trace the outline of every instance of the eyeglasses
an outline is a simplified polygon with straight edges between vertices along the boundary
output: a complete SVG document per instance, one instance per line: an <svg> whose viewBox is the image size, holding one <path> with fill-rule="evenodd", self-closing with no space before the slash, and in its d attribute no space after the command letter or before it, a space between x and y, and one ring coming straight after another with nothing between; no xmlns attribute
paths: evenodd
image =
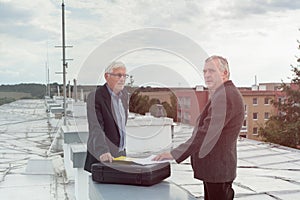
<svg viewBox="0 0 300 200"><path fill-rule="evenodd" d="M114 73L108 73L109 75L116 76L119 78L124 77L122 78L127 78L130 76L128 74Z"/></svg>

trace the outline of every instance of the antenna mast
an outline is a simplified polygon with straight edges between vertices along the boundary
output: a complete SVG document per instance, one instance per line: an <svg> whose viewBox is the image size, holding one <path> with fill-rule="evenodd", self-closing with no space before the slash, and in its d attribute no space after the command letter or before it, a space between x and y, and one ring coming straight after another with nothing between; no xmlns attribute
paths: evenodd
<svg viewBox="0 0 300 200"><path fill-rule="evenodd" d="M62 3L62 45L63 67L63 100L64 116L64 125L66 125L66 67L67 65L65 57L65 25L64 7L64 0Z"/></svg>

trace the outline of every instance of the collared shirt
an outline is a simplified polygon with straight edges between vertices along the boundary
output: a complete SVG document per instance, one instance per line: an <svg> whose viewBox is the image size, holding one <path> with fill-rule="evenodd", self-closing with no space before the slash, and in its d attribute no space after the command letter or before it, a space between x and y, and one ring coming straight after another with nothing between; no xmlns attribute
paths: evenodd
<svg viewBox="0 0 300 200"><path fill-rule="evenodd" d="M125 127L126 123L126 119L125 112L121 97L122 97L122 93L116 94L110 89L108 85L106 85L111 96L111 100L113 108L112 110L115 112L115 120L118 126L119 130L120 138L119 151L124 151L126 146L126 138L125 140L126 133L126 129Z"/></svg>

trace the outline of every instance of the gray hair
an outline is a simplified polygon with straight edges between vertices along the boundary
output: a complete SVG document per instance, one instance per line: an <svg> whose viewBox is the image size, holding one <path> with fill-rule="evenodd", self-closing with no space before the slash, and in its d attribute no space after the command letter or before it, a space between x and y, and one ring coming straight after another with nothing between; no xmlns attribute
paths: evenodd
<svg viewBox="0 0 300 200"><path fill-rule="evenodd" d="M218 60L219 64L219 66L218 66L220 70L224 72L225 71L227 71L227 75L229 79L230 75L229 66L227 59L223 57L215 55L214 55L212 56L211 56L205 60L205 63L207 63L213 60Z"/></svg>
<svg viewBox="0 0 300 200"><path fill-rule="evenodd" d="M105 73L112 73L114 69L123 68L127 69L126 68L126 67L124 63L120 61L116 61L112 62L105 70Z"/></svg>

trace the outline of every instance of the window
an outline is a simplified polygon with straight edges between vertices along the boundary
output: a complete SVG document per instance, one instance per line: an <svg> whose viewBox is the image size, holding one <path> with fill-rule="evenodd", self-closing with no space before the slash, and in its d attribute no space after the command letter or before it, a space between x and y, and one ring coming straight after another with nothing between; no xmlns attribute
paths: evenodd
<svg viewBox="0 0 300 200"><path fill-rule="evenodd" d="M258 103L258 99L257 98L253 98L253 105L257 105Z"/></svg>
<svg viewBox="0 0 300 200"><path fill-rule="evenodd" d="M247 122L248 121L244 120L243 125L244 126L246 127L247 126Z"/></svg>
<svg viewBox="0 0 300 200"><path fill-rule="evenodd" d="M269 119L270 115L269 112L265 112L264 115L264 119Z"/></svg>
<svg viewBox="0 0 300 200"><path fill-rule="evenodd" d="M191 119L191 117L190 113L186 112L185 113L184 111L183 116L182 122L185 123L189 124Z"/></svg>
<svg viewBox="0 0 300 200"><path fill-rule="evenodd" d="M183 104L182 97L179 97L178 100L177 105L179 109L181 109Z"/></svg>
<svg viewBox="0 0 300 200"><path fill-rule="evenodd" d="M177 115L178 119L181 119L182 115L181 117L181 110L178 110Z"/></svg>
<svg viewBox="0 0 300 200"><path fill-rule="evenodd" d="M253 113L253 119L256 120L258 119L258 113Z"/></svg>
<svg viewBox="0 0 300 200"><path fill-rule="evenodd" d="M253 135L258 135L258 129L259 128L255 127L253 129Z"/></svg>
<svg viewBox="0 0 300 200"><path fill-rule="evenodd" d="M190 109L191 105L191 98L189 97L180 97L179 99L179 103L181 107L182 108L186 109Z"/></svg>
<svg viewBox="0 0 300 200"><path fill-rule="evenodd" d="M247 105L246 104L244 105L245 115L247 115Z"/></svg>
<svg viewBox="0 0 300 200"><path fill-rule="evenodd" d="M242 132L247 132L247 123L246 119L245 119L242 126L241 131Z"/></svg>
<svg viewBox="0 0 300 200"><path fill-rule="evenodd" d="M269 98L265 98L264 100L264 104L267 105L269 105L269 101L270 99Z"/></svg>
<svg viewBox="0 0 300 200"><path fill-rule="evenodd" d="M191 107L191 101L190 97L185 97L184 100L184 107L188 109Z"/></svg>

